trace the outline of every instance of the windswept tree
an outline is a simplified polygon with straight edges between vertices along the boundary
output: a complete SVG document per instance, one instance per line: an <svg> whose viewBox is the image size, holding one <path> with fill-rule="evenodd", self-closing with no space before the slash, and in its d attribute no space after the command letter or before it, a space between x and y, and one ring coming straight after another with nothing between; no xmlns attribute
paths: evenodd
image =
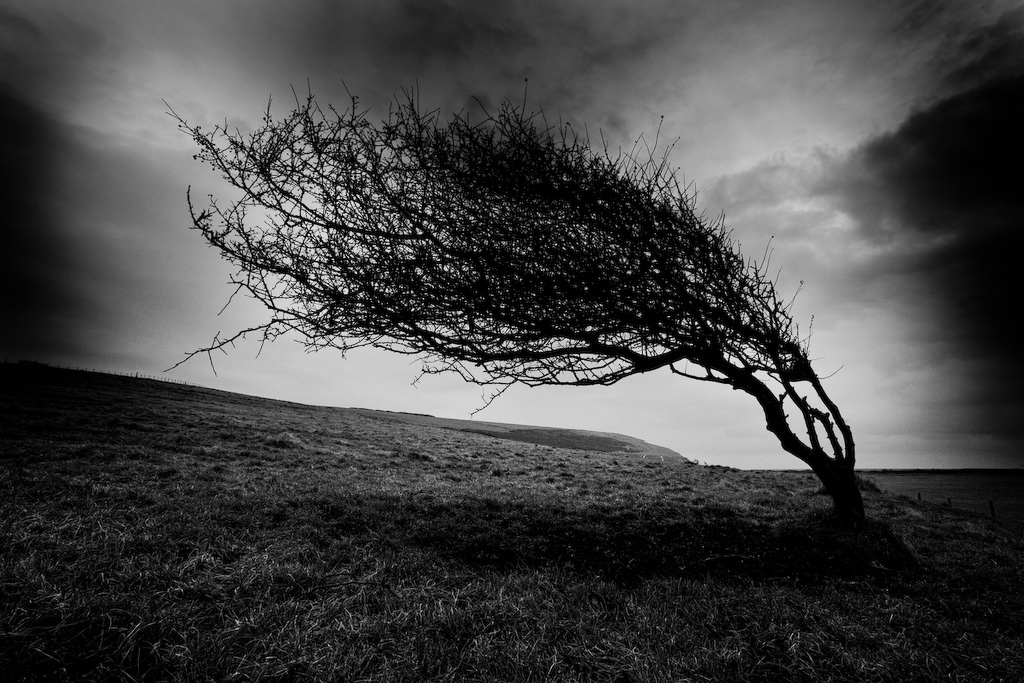
<svg viewBox="0 0 1024 683"><path fill-rule="evenodd" d="M279 121L267 110L260 127L249 135L221 126L207 132L174 115L200 148L196 158L212 165L242 196L225 207L211 197L209 206L198 212L189 198L194 226L236 269L233 282L269 309L269 319L189 355L221 348L246 335L259 334L264 342L293 331L311 348L351 349L368 346L421 356L425 373L455 372L467 381L493 387L495 396L511 385L609 385L632 375L662 369L690 379L723 384L750 395L762 408L768 428L785 450L807 464L823 482L841 522L858 526L865 515L854 471L855 451L852 433L814 370L789 308L766 273L766 261L745 260L721 222L696 213L694 192L679 183L664 154L610 154L606 144L595 150L588 139L508 101L476 123L464 112L444 121L437 111L423 111L414 92L406 92L380 124L373 124L354 97L347 109L321 108L311 94Z"/></svg>

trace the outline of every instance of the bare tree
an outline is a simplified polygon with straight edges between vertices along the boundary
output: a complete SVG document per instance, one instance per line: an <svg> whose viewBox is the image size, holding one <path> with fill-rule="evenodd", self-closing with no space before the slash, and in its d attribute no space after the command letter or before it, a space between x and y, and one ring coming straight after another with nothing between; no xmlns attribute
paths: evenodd
<svg viewBox="0 0 1024 683"><path fill-rule="evenodd" d="M858 526L865 516L854 472L855 454L852 432L816 375L791 314L766 272L767 262L744 259L721 222L696 214L693 188L682 186L656 141L613 156L605 143L596 151L587 138L508 101L476 123L464 112L443 123L437 111L422 111L415 92L405 92L379 126L371 123L355 97L347 109L321 108L311 94L280 121L272 119L269 105L261 126L248 136L222 125L206 133L171 112L199 147L196 158L212 165L243 197L224 207L211 197L209 207L197 213L189 197L194 227L237 268L232 281L267 307L271 319L190 354L209 352L255 332L265 341L294 330L311 349L372 346L422 357L425 373L454 372L466 380L495 388L492 398L511 385L608 385L634 374L665 368L682 377L727 385L755 398L781 447L811 467L823 483L842 522Z"/></svg>

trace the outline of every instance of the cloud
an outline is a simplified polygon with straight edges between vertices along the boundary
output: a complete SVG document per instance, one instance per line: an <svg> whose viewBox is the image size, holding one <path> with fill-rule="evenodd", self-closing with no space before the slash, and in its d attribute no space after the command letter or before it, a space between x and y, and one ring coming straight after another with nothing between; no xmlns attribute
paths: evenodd
<svg viewBox="0 0 1024 683"><path fill-rule="evenodd" d="M910 116L897 130L876 137L859 147L839 171L836 182L845 188L847 208L862 218L862 224L872 239L893 239L892 231L909 230L916 233L961 234L989 225L1002 226L1019 221L1022 202L1018 179L1012 168L1020 159L1024 138L1020 124L1024 98L1024 74L1017 77L986 84L955 96Z"/></svg>
<svg viewBox="0 0 1024 683"><path fill-rule="evenodd" d="M1018 395L1024 372L1017 334L1019 311L1024 292L1019 263L1024 251L1024 194L1020 189L1020 160L1024 158L1024 78L1023 74L983 82L916 110L890 131L867 138L847 150L819 148L804 154L778 155L742 172L719 178L702 189L705 205L728 208L727 218L747 244L757 246L774 233L778 262L811 285L802 297L824 319L859 319L862 324L846 333L860 336L860 345L845 350L851 357L838 360L889 368L882 381L913 368L930 368L904 400L917 403L921 430L990 436L998 440L1024 441L1024 427L1017 418L1024 407ZM876 391L892 398L898 386L882 386Z"/></svg>
<svg viewBox="0 0 1024 683"><path fill-rule="evenodd" d="M913 114L895 130L868 140L837 165L814 191L830 198L855 221L862 239L903 253L901 267L916 270L932 287L942 304L950 335L969 342L969 356L1000 357L1023 379L1014 336L1017 325L1014 313L1019 307L1022 291L1018 261L1024 249L1024 195L1020 188L1019 164L1024 155L1024 75L980 85Z"/></svg>
<svg viewBox="0 0 1024 683"><path fill-rule="evenodd" d="M322 5L292 24L292 42L316 61L336 64L337 77L351 80L355 93L373 103L386 103L396 90L419 81L425 100L450 111L472 106L474 96L490 108L503 98L517 99L523 95L524 79L529 79L529 101L555 114L608 128L623 124L625 110L645 101L660 77L651 70L652 57L670 48L687 21L684 11L671 2L642 3L627 9L608 3L550 3L534 1L495 4L464 0L445 0L427 4L414 0L403 0L373 11L361 6L353 16L348 7L342 12L332 5ZM618 98L618 106L605 106ZM322 74L326 71L319 65L314 69Z"/></svg>
<svg viewBox="0 0 1024 683"><path fill-rule="evenodd" d="M942 368L942 381L933 387L949 411L959 410L964 414L962 431L1005 439L1024 440L1024 425L1006 416L1020 413L1019 387L1024 379L1024 361L1018 347L1019 310L1024 294L1019 263L1024 250L1024 195L1020 189L1019 164L1024 155L1024 74L979 85L914 113L895 130L864 142L836 164L813 191L829 199L851 219L858 239L885 254L876 264L876 275L910 287L905 292L893 287L892 296L927 313L920 326L921 353L929 355L937 368Z"/></svg>
<svg viewBox="0 0 1024 683"><path fill-rule="evenodd" d="M1021 188L1019 168L1024 151L1024 71L1010 72L1011 55L1024 55L1024 7L1003 13L989 23L947 24L955 27L947 51L937 52L932 67L935 90L942 93L955 83L967 86L943 98L922 97L920 106L890 131L864 139L848 150L818 149L799 157L780 155L743 172L717 180L706 193L716 206L726 207L741 223L759 219L764 230L783 235L790 244L804 244L812 259L801 264L806 269L838 268L833 274L857 271L844 281L885 280L872 286L875 292L884 287L911 288L899 298L916 300L939 323L950 354L985 359L1016 380L1024 379L1015 337L1015 314L1023 294L1018 261L1024 250L1024 193ZM941 23L933 7L915 14L914 25Z"/></svg>
<svg viewBox="0 0 1024 683"><path fill-rule="evenodd" d="M3 70L4 80L8 80L15 74L23 76L32 75L38 77L40 74L38 69L34 68L37 62L34 58L44 51L47 45L43 31L30 19L0 6L0 66ZM29 80L27 77L20 80Z"/></svg>
<svg viewBox="0 0 1024 683"><path fill-rule="evenodd" d="M937 67L942 85L957 93L993 81L1011 77L1019 71L1024 61L1024 5L1002 13L993 22L969 27L946 44L944 49L937 53Z"/></svg>
<svg viewBox="0 0 1024 683"><path fill-rule="evenodd" d="M206 272L215 257L188 231L183 176L194 166L188 154L168 155L164 148L108 136L82 126L57 121L21 97L0 88L0 154L6 170L0 192L5 217L0 226L0 308L4 321L0 328L0 357L112 367L128 358L140 368L159 369L172 363L182 350L166 348L170 338L181 334L182 306L199 307L207 302L190 300L190 293L222 284L225 276ZM220 304L209 302L207 315L214 316Z"/></svg>
<svg viewBox="0 0 1024 683"><path fill-rule="evenodd" d="M3 247L0 251L0 307L3 311L3 336L1 344L4 353L20 357L70 342L67 320L89 316L90 305L76 292L70 277L77 259L73 245L58 228L59 219L54 214L51 203L60 147L58 125L38 109L6 90L0 90L0 156L5 166L4 181L0 185L0 203L4 208L2 239Z"/></svg>

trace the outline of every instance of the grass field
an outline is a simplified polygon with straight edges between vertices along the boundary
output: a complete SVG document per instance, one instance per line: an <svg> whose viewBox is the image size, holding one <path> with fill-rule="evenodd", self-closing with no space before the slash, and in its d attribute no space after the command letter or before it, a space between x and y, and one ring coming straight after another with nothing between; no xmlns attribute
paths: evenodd
<svg viewBox="0 0 1024 683"><path fill-rule="evenodd" d="M568 432L554 446L466 431L383 413L313 407L125 377L4 364L0 378L0 681L113 681L718 681L1024 681L1024 539L1020 530L981 515L865 490L870 526L858 534L828 526L829 502L811 476L699 466L671 454L608 450L607 437L574 440Z"/></svg>
<svg viewBox="0 0 1024 683"><path fill-rule="evenodd" d="M999 520L1008 525L1024 528L1024 469L1010 470L934 470L874 471L864 473L884 491L918 500L939 504L987 515L994 513Z"/></svg>

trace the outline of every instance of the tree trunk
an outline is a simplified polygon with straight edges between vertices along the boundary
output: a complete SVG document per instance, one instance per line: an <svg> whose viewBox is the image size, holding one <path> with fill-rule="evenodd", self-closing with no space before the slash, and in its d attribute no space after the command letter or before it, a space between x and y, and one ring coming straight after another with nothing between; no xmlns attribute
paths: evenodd
<svg viewBox="0 0 1024 683"><path fill-rule="evenodd" d="M750 372L735 372L730 375L723 370L735 388L754 396L762 407L766 420L766 428L775 435L784 449L811 467L832 498L837 524L849 528L861 528L865 522L865 513L862 496L854 473L853 441L848 428L841 419L835 406L827 399L821 386L814 377L816 390L825 400L844 436L846 453L838 452L836 458L830 457L820 446L817 438L812 439L812 445L803 442L791 429L783 403L784 397L776 397L768 387ZM805 401L797 404L805 419L809 434L813 434L816 417Z"/></svg>
<svg viewBox="0 0 1024 683"><path fill-rule="evenodd" d="M865 513L862 496L852 467L847 467L832 460L824 454L820 454L820 458L815 458L813 462L808 463L824 486L827 493L831 496L838 525L851 528L861 528L865 522Z"/></svg>

